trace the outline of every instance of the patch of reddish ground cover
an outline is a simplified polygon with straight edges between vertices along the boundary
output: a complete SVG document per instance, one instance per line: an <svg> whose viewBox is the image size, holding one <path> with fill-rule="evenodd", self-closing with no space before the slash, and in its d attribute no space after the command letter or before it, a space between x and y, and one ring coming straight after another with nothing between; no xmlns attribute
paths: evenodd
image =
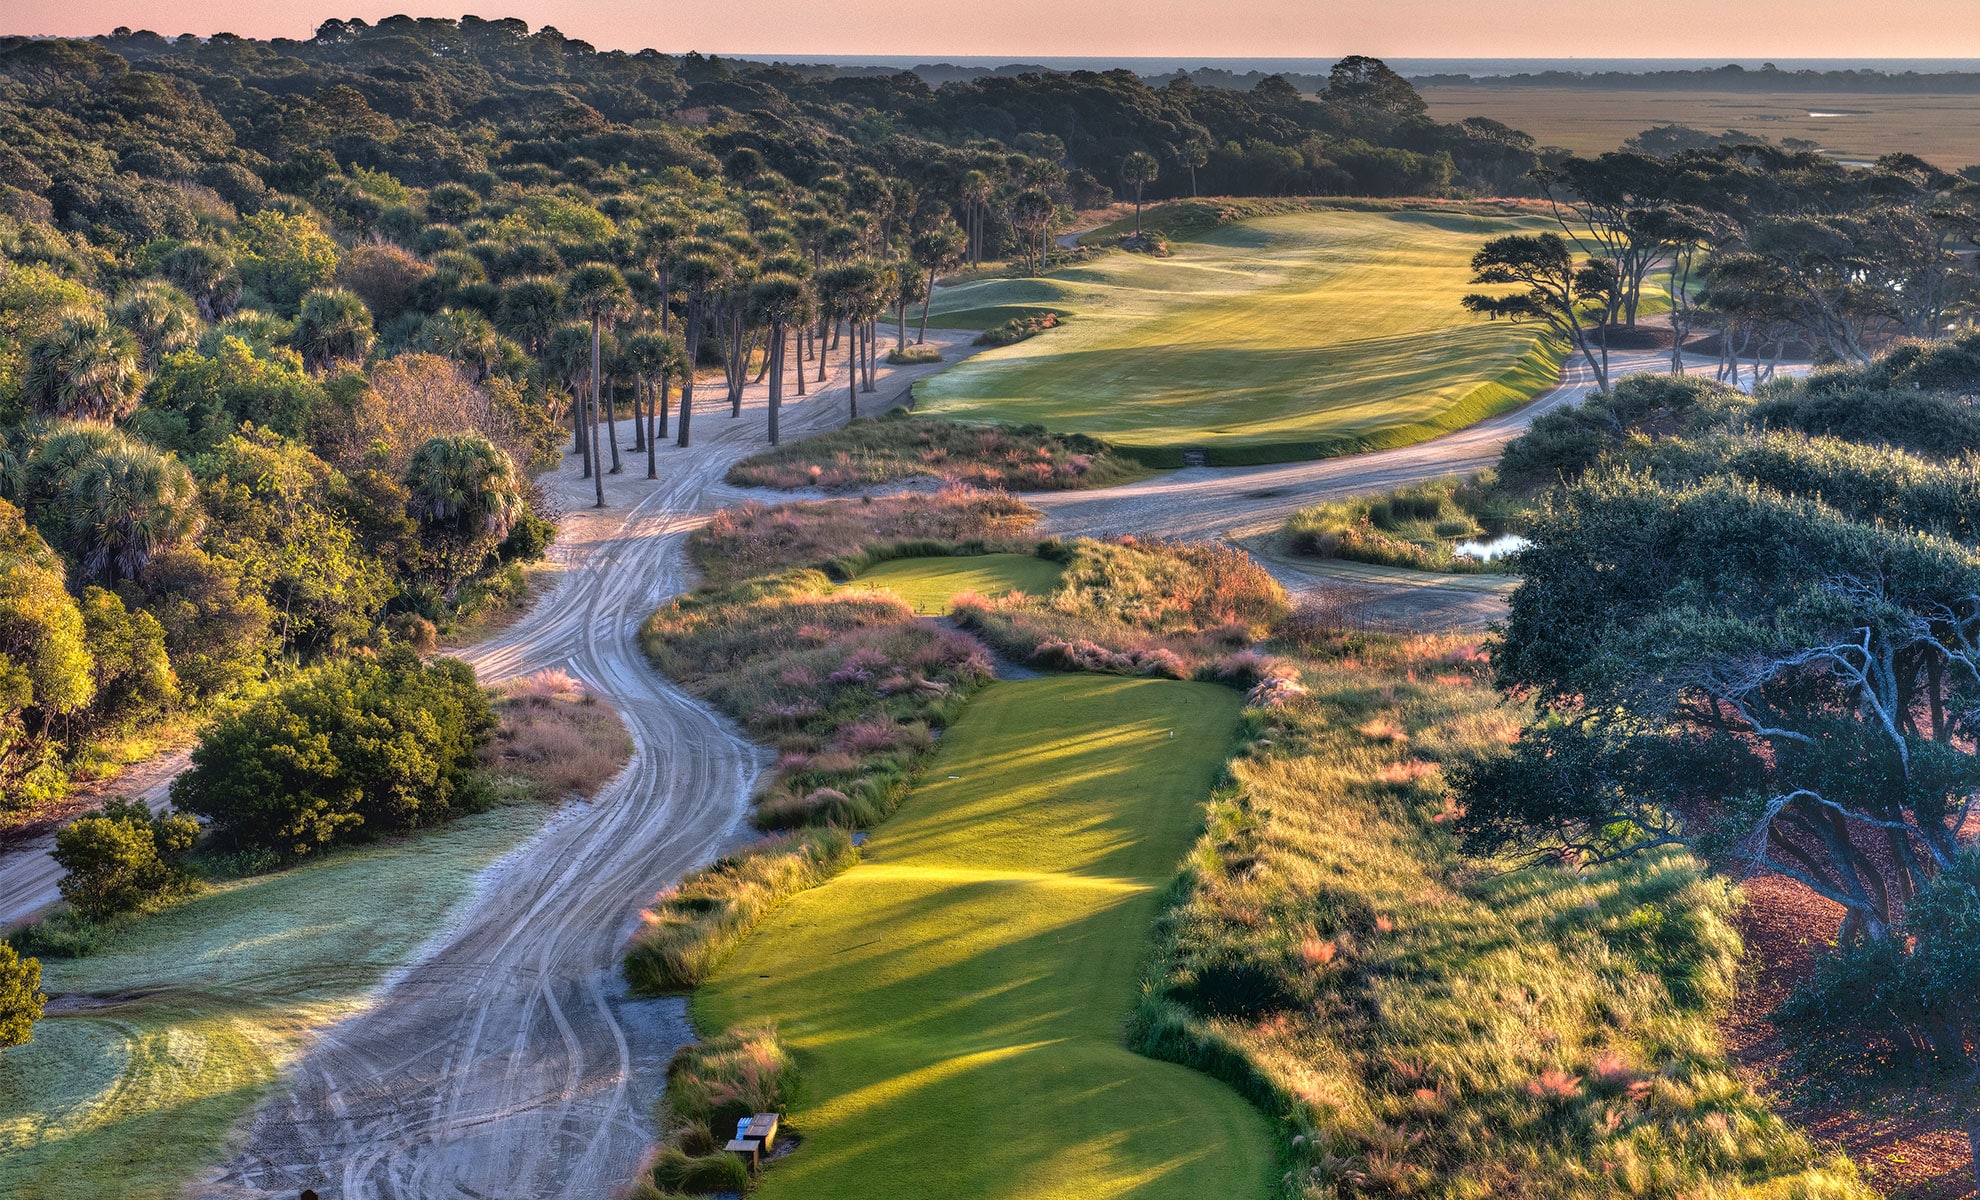
<svg viewBox="0 0 1980 1200"><path fill-rule="evenodd" d="M1723 1030L1741 1074L1776 1098L1785 1113L1821 1142L1839 1147L1863 1168L1872 1184L1895 1200L1959 1200L1974 1194L1967 1141L1950 1106L1935 1106L1934 1111L1899 1110L1883 1114L1836 1103L1812 1103L1793 1089L1795 1068L1788 1046L1766 1017L1812 971L1815 957L1839 929L1843 909L1790 880L1771 876L1748 880L1741 889L1746 901L1736 918L1748 951L1748 970Z"/></svg>

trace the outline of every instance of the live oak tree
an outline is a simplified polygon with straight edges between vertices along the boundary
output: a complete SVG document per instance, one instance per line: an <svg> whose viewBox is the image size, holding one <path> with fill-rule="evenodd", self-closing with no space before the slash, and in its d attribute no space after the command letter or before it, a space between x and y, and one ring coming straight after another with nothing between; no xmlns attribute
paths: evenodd
<svg viewBox="0 0 1980 1200"><path fill-rule="evenodd" d="M1463 306L1475 315L1518 322L1535 321L1545 325L1581 355L1594 375L1598 392L1609 388L1608 341L1601 331L1611 322L1621 295L1615 270L1605 259L1577 261L1571 245L1558 235L1547 233L1538 235L1511 235L1491 241L1471 259L1472 283L1518 289L1499 295L1475 293L1463 297Z"/></svg>

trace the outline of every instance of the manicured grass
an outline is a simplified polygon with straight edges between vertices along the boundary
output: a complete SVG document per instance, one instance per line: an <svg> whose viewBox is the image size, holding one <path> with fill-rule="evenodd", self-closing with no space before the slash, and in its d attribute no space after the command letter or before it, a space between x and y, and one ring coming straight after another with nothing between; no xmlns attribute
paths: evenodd
<svg viewBox="0 0 1980 1200"><path fill-rule="evenodd" d="M1017 591L1039 598L1055 589L1065 568L1061 564L1028 554L1000 553L969 556L903 558L882 562L861 573L848 587L889 590L909 604L918 615L944 615L951 611L955 595L972 591L992 599Z"/></svg>
<svg viewBox="0 0 1980 1200"><path fill-rule="evenodd" d="M1156 467L1180 465L1183 448L1203 447L1213 464L1296 460L1419 441L1515 406L1554 384L1560 353L1532 327L1479 321L1460 310L1471 255L1491 236L1548 228L1540 219L1439 212L1314 211L1271 215L1211 229L1197 241L1176 241L1172 258L1117 253L1037 279L979 281L940 290L933 309L936 324L993 324L1018 310L1052 309L1070 316L1065 326L1007 348L986 351L916 385L920 409L942 416L1044 425L1054 431L1094 435Z"/></svg>
<svg viewBox="0 0 1980 1200"><path fill-rule="evenodd" d="M863 863L778 909L695 999L694 1014L704 1030L774 1022L802 1071L804 1087L788 1118L805 1143L762 1177L764 1198L909 1198L1264 1197L1276 1170L1265 1119L1228 1088L1188 1069L1135 1056L1120 1043L1162 895L1194 833L1239 713L1237 694L1212 684L1068 676L990 685L943 738L908 805L867 844Z"/></svg>
<svg viewBox="0 0 1980 1200"><path fill-rule="evenodd" d="M32 1043L0 1053L0 1195L21 1200L178 1197L188 1182L223 1155L226 1132L262 1096L308 1034L357 1009L370 988L445 923L456 906L471 896L477 872L540 827L546 810L522 804L471 817L411 841L339 853L288 871L227 883L113 934L99 952L83 959L43 961L44 985L49 994L96 998L38 1023Z"/></svg>

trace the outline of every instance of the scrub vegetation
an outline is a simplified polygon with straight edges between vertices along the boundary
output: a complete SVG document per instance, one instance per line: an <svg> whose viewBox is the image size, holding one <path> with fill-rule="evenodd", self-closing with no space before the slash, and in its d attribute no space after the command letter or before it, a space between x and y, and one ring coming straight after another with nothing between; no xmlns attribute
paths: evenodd
<svg viewBox="0 0 1980 1200"><path fill-rule="evenodd" d="M1307 693L1249 713L1242 752L1178 883L1130 1035L1136 1048L1220 1075L1275 1116L1287 1165L1282 1194L1303 1197L1526 1195L1552 1197L1724 1195L1871 1197L1847 1163L1825 1161L1731 1071L1713 1024L1733 993L1740 952L1727 888L1678 851L1581 871L1547 864L1507 873L1501 864L1466 856L1453 836L1445 770L1503 745L1521 718L1491 690L1486 660L1465 642L1355 638L1298 661Z"/></svg>

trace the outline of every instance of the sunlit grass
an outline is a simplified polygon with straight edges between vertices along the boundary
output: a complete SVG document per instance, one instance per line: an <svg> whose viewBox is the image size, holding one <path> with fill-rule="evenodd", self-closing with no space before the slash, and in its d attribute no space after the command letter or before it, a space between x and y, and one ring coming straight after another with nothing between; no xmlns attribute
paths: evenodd
<svg viewBox="0 0 1980 1200"><path fill-rule="evenodd" d="M1015 591L1042 597L1057 588L1064 566L1034 555L1002 553L970 556L901 558L883 562L864 571L847 587L889 591L906 601L918 615L941 615L950 612L956 595L970 591L986 597L1000 597Z"/></svg>
<svg viewBox="0 0 1980 1200"><path fill-rule="evenodd" d="M789 1119L806 1140L799 1152L764 1175L762 1197L907 1198L1261 1197L1268 1190L1274 1159L1263 1118L1229 1089L1196 1072L1132 1055L1120 1042L1161 895L1192 836L1238 715L1238 695L1216 685L1082 676L992 684L945 735L908 804L869 841L862 864L790 902L764 922L694 1002L704 1029L773 1022L797 1058L806 1083Z"/></svg>
<svg viewBox="0 0 1980 1200"><path fill-rule="evenodd" d="M942 290L935 303L935 321L978 320L1017 308L1050 308L1072 317L1063 327L1010 347L986 352L916 385L922 410L958 418L1041 424L1053 430L1095 435L1163 466L1184 447L1205 447L1213 462L1282 461L1413 442L1508 409L1553 384L1559 353L1532 327L1478 321L1461 310L1472 254L1492 236L1541 230L1540 220L1445 213L1324 211L1267 216L1210 231L1199 241L1177 242L1171 259L1118 253L1038 279L978 281Z"/></svg>
<svg viewBox="0 0 1980 1200"><path fill-rule="evenodd" d="M110 935L100 951L82 959L44 961L44 984L50 995L91 997L81 1010L63 1008L36 1025L34 1041L0 1054L0 1194L14 1200L91 1200L108 1194L131 1200L178 1197L187 1183L222 1155L227 1131L261 1097L309 1033L356 1009L366 992L438 929L472 892L477 872L540 827L543 810L517 805L474 816L413 841L344 852L288 871L227 883Z"/></svg>

